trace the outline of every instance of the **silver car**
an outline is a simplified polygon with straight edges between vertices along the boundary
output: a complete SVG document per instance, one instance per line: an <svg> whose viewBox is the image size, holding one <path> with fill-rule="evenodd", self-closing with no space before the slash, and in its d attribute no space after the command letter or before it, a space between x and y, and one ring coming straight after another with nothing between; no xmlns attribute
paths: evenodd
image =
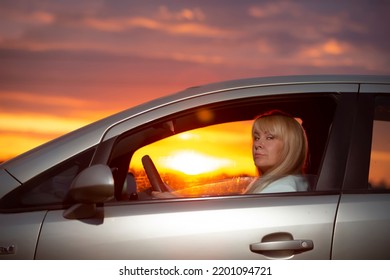
<svg viewBox="0 0 390 280"><path fill-rule="evenodd" d="M87 126L34 149L0 165L0 259L300 259L390 259L390 76L293 76L285 77L255 78L225 82L190 88L183 91L119 113ZM243 189L256 174L250 155L250 125L258 114L271 109L283 110L300 120L307 133L310 155L307 177L311 184L308 191L270 194L241 194ZM157 198L150 193L154 190L178 193L175 197Z"/></svg>

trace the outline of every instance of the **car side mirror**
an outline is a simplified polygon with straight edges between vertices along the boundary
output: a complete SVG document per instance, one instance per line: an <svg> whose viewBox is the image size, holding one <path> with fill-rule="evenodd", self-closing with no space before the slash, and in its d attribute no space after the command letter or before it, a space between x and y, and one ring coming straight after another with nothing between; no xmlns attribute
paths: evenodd
<svg viewBox="0 0 390 280"><path fill-rule="evenodd" d="M88 167L75 177L71 185L67 195L71 200L77 202L65 211L64 210L63 216L68 219L81 219L93 217L96 213L96 203L102 203L114 196L114 179L110 168L107 165L99 164Z"/></svg>

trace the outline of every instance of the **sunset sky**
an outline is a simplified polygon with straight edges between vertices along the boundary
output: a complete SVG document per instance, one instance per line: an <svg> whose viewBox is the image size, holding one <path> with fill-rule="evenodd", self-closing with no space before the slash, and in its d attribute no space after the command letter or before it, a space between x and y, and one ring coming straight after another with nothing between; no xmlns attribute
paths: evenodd
<svg viewBox="0 0 390 280"><path fill-rule="evenodd" d="M390 74L390 38L388 33L390 1L381 0L321 1L310 0L284 1L265 0L187 1L172 0L168 1L80 0L0 0L0 161L10 158L56 137L113 113L191 86L224 80L263 76L311 74Z"/></svg>

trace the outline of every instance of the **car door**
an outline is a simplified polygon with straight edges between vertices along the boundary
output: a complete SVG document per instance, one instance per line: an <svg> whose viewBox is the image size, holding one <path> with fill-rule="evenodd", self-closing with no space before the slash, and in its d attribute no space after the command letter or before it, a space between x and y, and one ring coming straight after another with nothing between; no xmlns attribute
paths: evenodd
<svg viewBox="0 0 390 280"><path fill-rule="evenodd" d="M314 196L280 196L262 196L217 198L165 201L119 205L100 209L104 217L81 220L64 220L61 210L48 212L41 234L36 259L254 259L277 258L314 259L329 259L334 219L338 199L338 195Z"/></svg>
<svg viewBox="0 0 390 280"><path fill-rule="evenodd" d="M323 150L313 160L318 169L316 189L309 192L259 195L233 195L206 197L115 201L103 204L99 204L93 217L81 219L65 219L62 211L48 211L40 235L36 253L36 259L237 259L330 259L335 218L340 196L341 177L343 177L349 142L338 143L338 137L347 137L353 118L354 103L349 102L356 96L352 91L344 95L338 93L338 104L329 127L324 127L326 138L320 137L317 142L323 142ZM130 146L131 151L138 148L131 148L138 143L151 142L145 135L150 130L160 129L165 124L166 116L161 114L164 123L146 123L144 128L125 132L124 141L117 140L114 145L102 144L97 156L101 161L107 154L112 159L106 160L112 169L119 170L124 169L122 165L130 160L120 153L124 147ZM280 104L284 109L294 108L294 104L308 105L309 112L319 114L322 99L314 105L304 93L297 99L293 96L282 96ZM229 103L230 111L214 111L215 115L231 120L229 116L235 116L236 108ZM250 103L240 103L239 116L250 110L246 106ZM174 119L174 123L184 122L194 124L186 116ZM319 126L321 117L311 119L313 129ZM268 99L259 100L268 106L273 106ZM209 108L202 108L201 112L213 110ZM252 108L258 108L250 99ZM311 137L316 138L319 134L313 133ZM123 129L113 127L116 131ZM297 107L296 112L302 111Z"/></svg>
<svg viewBox="0 0 390 280"><path fill-rule="evenodd" d="M358 115L351 138L351 148L345 176L343 193L341 197L337 217L332 255L332 259L390 259L389 245L390 241L390 180L389 176L390 166L390 85L363 84L360 90Z"/></svg>

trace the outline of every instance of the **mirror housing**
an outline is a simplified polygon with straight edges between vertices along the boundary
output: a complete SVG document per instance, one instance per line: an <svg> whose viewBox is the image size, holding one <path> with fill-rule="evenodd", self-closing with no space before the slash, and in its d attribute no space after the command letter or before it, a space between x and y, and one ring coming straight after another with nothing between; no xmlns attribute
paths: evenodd
<svg viewBox="0 0 390 280"><path fill-rule="evenodd" d="M63 216L69 219L80 219L93 217L96 212L96 203L102 203L114 196L114 179L110 168L107 165L99 164L88 167L75 177L71 185L67 195L71 200L77 203L64 211Z"/></svg>

